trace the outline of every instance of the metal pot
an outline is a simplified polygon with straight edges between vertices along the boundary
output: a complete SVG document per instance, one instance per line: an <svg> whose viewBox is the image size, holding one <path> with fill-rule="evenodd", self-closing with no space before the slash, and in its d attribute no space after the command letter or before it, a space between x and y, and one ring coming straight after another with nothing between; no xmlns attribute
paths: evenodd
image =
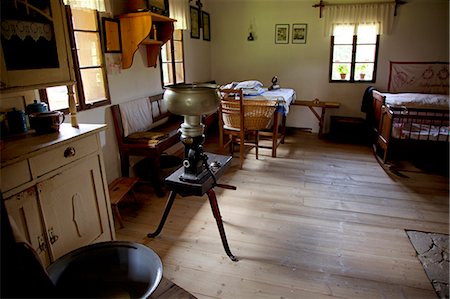
<svg viewBox="0 0 450 299"><path fill-rule="evenodd" d="M35 130L37 134L41 134L57 132L59 131L60 124L65 121L65 117L63 113L59 111L50 111L46 112L33 113L29 115L30 124Z"/></svg>

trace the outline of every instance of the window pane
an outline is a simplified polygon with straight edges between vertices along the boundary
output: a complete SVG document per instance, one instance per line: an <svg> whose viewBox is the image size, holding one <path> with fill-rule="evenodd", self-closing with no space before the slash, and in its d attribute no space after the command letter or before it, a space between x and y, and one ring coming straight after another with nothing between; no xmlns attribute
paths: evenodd
<svg viewBox="0 0 450 299"><path fill-rule="evenodd" d="M174 30L173 35L173 40L177 41L181 41L182 39L182 30Z"/></svg>
<svg viewBox="0 0 450 299"><path fill-rule="evenodd" d="M357 45L356 48L356 62L374 62L375 58L376 45Z"/></svg>
<svg viewBox="0 0 450 299"><path fill-rule="evenodd" d="M351 64L349 63L333 63L332 70L332 80L350 80L350 76ZM344 74L346 75L342 77L341 77L341 73Z"/></svg>
<svg viewBox="0 0 450 299"><path fill-rule="evenodd" d="M99 35L96 33L79 32L75 32L75 36L77 51L79 62L80 67L99 66L101 65L101 53Z"/></svg>
<svg viewBox="0 0 450 299"><path fill-rule="evenodd" d="M183 61L183 45L181 41L174 41L175 55L175 61Z"/></svg>
<svg viewBox="0 0 450 299"><path fill-rule="evenodd" d="M72 14L72 18L73 26L75 30L91 30L96 31L98 30L97 25L97 15L95 10L86 9L80 8L71 8Z"/></svg>
<svg viewBox="0 0 450 299"><path fill-rule="evenodd" d="M355 66L355 80L358 80L371 81L373 78L374 64L372 63L356 63Z"/></svg>
<svg viewBox="0 0 450 299"><path fill-rule="evenodd" d="M168 42L162 47L161 52L161 57L163 62L170 62L171 60L171 47L170 42Z"/></svg>
<svg viewBox="0 0 450 299"><path fill-rule="evenodd" d="M353 40L354 30L354 26L352 25L338 25L336 26L335 26L333 31L334 39L334 43L337 44L352 44Z"/></svg>
<svg viewBox="0 0 450 299"><path fill-rule="evenodd" d="M49 104L49 110L58 110L65 109L69 108L68 94L67 87L65 86L58 86L56 87L51 87L46 89L47 93L47 96ZM77 104L78 104L78 100L75 92L75 99Z"/></svg>
<svg viewBox="0 0 450 299"><path fill-rule="evenodd" d="M184 65L181 61L181 63L175 63L176 73L176 82L179 83L183 83L184 81Z"/></svg>
<svg viewBox="0 0 450 299"><path fill-rule="evenodd" d="M334 46L333 57L333 62L351 62L352 58L352 46L350 45L336 45L338 46Z"/></svg>
<svg viewBox="0 0 450 299"><path fill-rule="evenodd" d="M101 68L96 68L92 69L82 69L80 70L85 97L85 103L92 103L106 99L106 95L105 86L103 78L103 73Z"/></svg>
<svg viewBox="0 0 450 299"><path fill-rule="evenodd" d="M377 25L359 25L358 28L357 32L358 38L358 44L367 43L375 44L376 43L377 31Z"/></svg>
<svg viewBox="0 0 450 299"><path fill-rule="evenodd" d="M164 85L167 85L174 84L173 80L172 65L168 63L163 63L162 65L163 75Z"/></svg>

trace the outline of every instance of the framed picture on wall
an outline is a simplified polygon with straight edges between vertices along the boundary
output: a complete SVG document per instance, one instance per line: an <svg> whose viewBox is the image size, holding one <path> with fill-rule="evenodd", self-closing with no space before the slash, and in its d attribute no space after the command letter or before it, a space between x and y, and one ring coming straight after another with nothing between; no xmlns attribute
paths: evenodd
<svg viewBox="0 0 450 299"><path fill-rule="evenodd" d="M202 12L202 16L203 32L203 40L209 41L211 40L210 29L210 17L209 13L205 12Z"/></svg>
<svg viewBox="0 0 450 299"><path fill-rule="evenodd" d="M199 13L199 9L195 7L191 6L190 7L190 12L191 32L191 38L199 39L200 37L200 28L199 17L200 17Z"/></svg>
<svg viewBox="0 0 450 299"><path fill-rule="evenodd" d="M306 44L307 30L307 24L293 24L292 27L292 43L295 44Z"/></svg>
<svg viewBox="0 0 450 299"><path fill-rule="evenodd" d="M289 24L276 24L275 27L275 43L278 44L288 44L289 42Z"/></svg>
<svg viewBox="0 0 450 299"><path fill-rule="evenodd" d="M102 18L103 32L104 49L105 53L121 53L122 48L121 47L120 23L119 19L106 18Z"/></svg>

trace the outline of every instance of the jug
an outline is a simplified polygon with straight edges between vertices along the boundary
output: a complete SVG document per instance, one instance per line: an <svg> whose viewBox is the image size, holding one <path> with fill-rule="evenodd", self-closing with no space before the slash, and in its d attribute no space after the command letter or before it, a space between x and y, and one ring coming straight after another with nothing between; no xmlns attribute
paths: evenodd
<svg viewBox="0 0 450 299"><path fill-rule="evenodd" d="M7 112L7 118L9 130L10 134L18 134L25 133L28 131L25 113L23 110L16 110L16 108L12 108L14 110Z"/></svg>

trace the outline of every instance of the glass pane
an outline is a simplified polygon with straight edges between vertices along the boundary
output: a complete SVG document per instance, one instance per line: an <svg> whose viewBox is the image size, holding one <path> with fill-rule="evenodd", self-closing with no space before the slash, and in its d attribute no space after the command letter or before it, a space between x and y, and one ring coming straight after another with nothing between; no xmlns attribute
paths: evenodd
<svg viewBox="0 0 450 299"><path fill-rule="evenodd" d="M58 110L65 109L69 108L68 94L67 87L65 86L56 86L58 87L54 87L46 88L47 96L49 104L49 110ZM78 106L78 100L75 92L75 99Z"/></svg>
<svg viewBox="0 0 450 299"><path fill-rule="evenodd" d="M183 61L183 43L180 41L174 41L175 55L175 61L179 61L177 62Z"/></svg>
<svg viewBox="0 0 450 299"><path fill-rule="evenodd" d="M366 43L374 44L376 43L377 31L377 25L359 25L357 31L358 39L357 43L360 44Z"/></svg>
<svg viewBox="0 0 450 299"><path fill-rule="evenodd" d="M170 48L170 42L167 42L161 49L161 57L163 62L169 62L171 61Z"/></svg>
<svg viewBox="0 0 450 299"><path fill-rule="evenodd" d="M182 39L182 30L174 30L173 35L173 40L177 41L181 41Z"/></svg>
<svg viewBox="0 0 450 299"><path fill-rule="evenodd" d="M333 55L333 62L351 62L352 60L352 46L350 45L336 45L334 46Z"/></svg>
<svg viewBox="0 0 450 299"><path fill-rule="evenodd" d="M72 13L72 17L73 27L76 30L88 30L97 31L98 29L97 24L97 15L95 10L86 9L82 8L71 8Z"/></svg>
<svg viewBox="0 0 450 299"><path fill-rule="evenodd" d="M171 64L167 63L163 63L162 65L163 73L163 79L165 87L167 85L174 84L172 77L173 78L172 68Z"/></svg>
<svg viewBox="0 0 450 299"><path fill-rule="evenodd" d="M184 83L184 64L182 63L175 63L176 75L176 82L179 83Z"/></svg>
<svg viewBox="0 0 450 299"><path fill-rule="evenodd" d="M98 33L80 32L75 32L75 36L77 51L80 67L97 66L101 66L101 56L102 54L100 45L100 41Z"/></svg>
<svg viewBox="0 0 450 299"><path fill-rule="evenodd" d="M372 63L356 63L355 66L355 80L370 81L373 79L374 64Z"/></svg>
<svg viewBox="0 0 450 299"><path fill-rule="evenodd" d="M349 63L333 63L332 72L332 80L350 80L350 76L351 64ZM342 77L341 75L342 73Z"/></svg>
<svg viewBox="0 0 450 299"><path fill-rule="evenodd" d="M334 28L333 32L334 38L334 43L337 44L353 44L354 26L352 25L336 25Z"/></svg>
<svg viewBox="0 0 450 299"><path fill-rule="evenodd" d="M356 62L374 62L375 58L375 54L376 46L374 45L357 45L356 50Z"/></svg>
<svg viewBox="0 0 450 299"><path fill-rule="evenodd" d="M85 97L85 103L92 103L106 99L106 94L103 73L101 68L95 68L93 69L82 69L80 70L82 81Z"/></svg>

